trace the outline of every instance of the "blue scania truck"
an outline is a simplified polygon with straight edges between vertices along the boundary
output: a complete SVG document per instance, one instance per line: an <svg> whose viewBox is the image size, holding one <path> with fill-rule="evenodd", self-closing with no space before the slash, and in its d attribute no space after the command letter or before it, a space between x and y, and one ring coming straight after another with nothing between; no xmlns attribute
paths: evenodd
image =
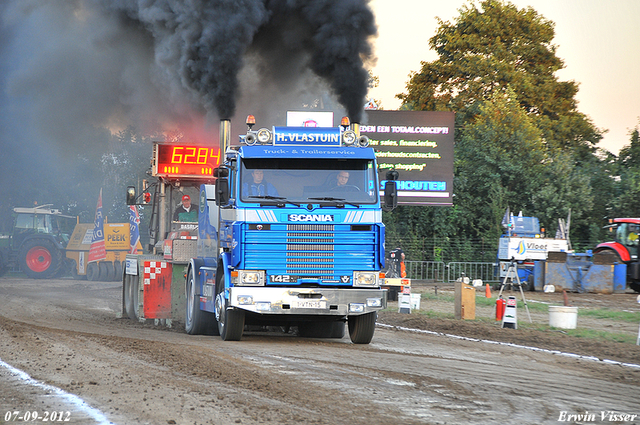
<svg viewBox="0 0 640 425"><path fill-rule="evenodd" d="M199 187L197 224L183 224L183 231L173 223L163 250L165 264L158 263L151 254L129 255L123 282L123 310L138 318L154 318L155 305L173 296L183 306L185 330L190 334L215 334L226 340L240 340L245 330L254 327L277 327L297 330L301 337L342 338L347 327L352 343L367 344L373 337L378 311L386 307L386 290L381 288L385 254L382 210L394 208L396 201L396 187L393 172L384 183L379 181L375 153L365 136L360 136L357 124L350 124L345 117L340 127L276 127L253 130L254 117L249 116L247 134L240 136L240 145L230 146L230 121L221 121L219 165L211 171L210 180ZM153 292L151 286L164 273L165 277L160 286L182 286L182 294L175 290L165 296ZM176 302L168 301L166 317L176 319ZM186 259L184 245L195 246L195 252ZM147 308L145 297L153 305ZM174 270L163 273L162 267Z"/></svg>

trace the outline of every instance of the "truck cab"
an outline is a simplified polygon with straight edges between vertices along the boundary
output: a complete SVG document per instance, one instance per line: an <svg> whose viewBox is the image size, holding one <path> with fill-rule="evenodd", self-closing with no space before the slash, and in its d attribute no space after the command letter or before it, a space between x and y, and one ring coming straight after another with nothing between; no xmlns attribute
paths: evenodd
<svg viewBox="0 0 640 425"><path fill-rule="evenodd" d="M353 343L369 343L373 335L378 310L386 307L386 291L381 288L380 273L384 266L384 226L382 222L381 191L374 150L367 146L367 140L348 128L319 128L276 127L248 133L240 138L241 146L227 149L224 162L215 172L217 183L201 185L197 258L192 259L187 276L186 288L187 306L186 329L188 333L202 333L214 322L223 340L240 340L245 325L297 326L300 335L314 337L343 337L346 322ZM387 189L387 204L392 203L393 192Z"/></svg>

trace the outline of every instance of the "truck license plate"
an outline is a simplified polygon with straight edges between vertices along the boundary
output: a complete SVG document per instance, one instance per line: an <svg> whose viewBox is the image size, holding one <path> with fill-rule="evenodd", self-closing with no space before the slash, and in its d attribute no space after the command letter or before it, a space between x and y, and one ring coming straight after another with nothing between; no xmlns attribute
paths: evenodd
<svg viewBox="0 0 640 425"><path fill-rule="evenodd" d="M294 303L296 308L319 309L326 309L326 301L324 300L298 300Z"/></svg>

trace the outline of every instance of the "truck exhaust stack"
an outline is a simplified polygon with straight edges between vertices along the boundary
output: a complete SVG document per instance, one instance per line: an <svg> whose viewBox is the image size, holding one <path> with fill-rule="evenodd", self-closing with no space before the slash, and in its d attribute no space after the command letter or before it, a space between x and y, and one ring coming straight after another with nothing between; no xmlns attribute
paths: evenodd
<svg viewBox="0 0 640 425"><path fill-rule="evenodd" d="M230 143L230 131L231 123L229 119L222 119L220 123L219 137L219 141L220 151L221 155L224 155Z"/></svg>
<svg viewBox="0 0 640 425"><path fill-rule="evenodd" d="M369 144L369 138L365 135L361 135L360 132L360 124L356 122L353 122L351 126L353 131L356 135L358 146L363 147L367 147Z"/></svg>

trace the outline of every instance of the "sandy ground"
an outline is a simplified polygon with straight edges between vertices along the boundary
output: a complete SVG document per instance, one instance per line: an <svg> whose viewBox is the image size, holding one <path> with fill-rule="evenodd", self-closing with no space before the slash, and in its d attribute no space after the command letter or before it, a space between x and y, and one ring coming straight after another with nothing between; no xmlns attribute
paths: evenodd
<svg viewBox="0 0 640 425"><path fill-rule="evenodd" d="M0 277L0 360L15 370L0 366L0 424L5 423L7 411L69 412L66 423L79 424L440 424L640 423L637 399L640 392L640 367L598 360L609 359L625 363L640 363L640 348L631 344L586 342L561 332L532 329L503 329L491 322L430 319L421 314L382 313L371 345L352 345L348 339L308 339L277 332L247 332L239 342L223 342L218 337L189 336L179 328L158 327L116 317L121 305L119 284L65 280L40 281ZM573 303L622 305L617 308L638 308L634 294L619 296L570 296ZM575 353L591 358L572 356L476 340L487 339ZM425 302L423 308L451 310L451 303ZM426 329L437 333L422 333L398 330L397 326ZM598 327L620 330L620 324L600 321ZM13 371L22 370L35 381L26 382ZM477 316L494 314L491 308L478 309ZM637 331L637 324L629 324L629 332ZM469 336L464 340L444 334ZM610 416L611 410L627 416Z"/></svg>

